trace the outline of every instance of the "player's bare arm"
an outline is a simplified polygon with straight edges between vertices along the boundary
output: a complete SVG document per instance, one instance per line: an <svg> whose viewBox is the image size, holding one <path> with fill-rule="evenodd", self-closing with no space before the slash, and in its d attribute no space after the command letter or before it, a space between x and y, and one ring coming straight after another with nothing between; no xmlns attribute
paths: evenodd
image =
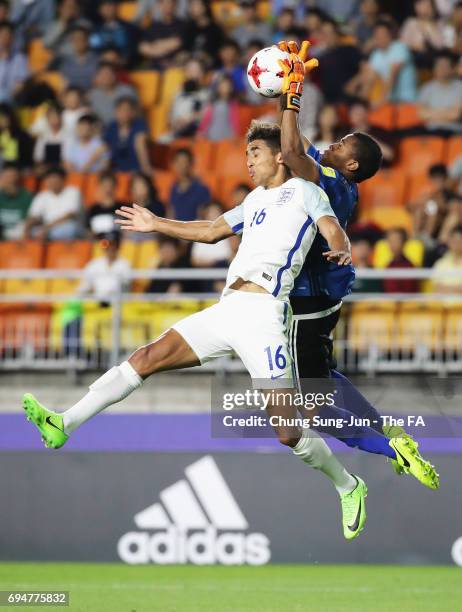
<svg viewBox="0 0 462 612"><path fill-rule="evenodd" d="M330 216L322 216L317 222L318 230L326 240L329 246L329 251L324 252L323 254L328 261L342 265L346 265L350 264L352 260L351 255L351 245L348 237L338 222L337 218Z"/></svg>
<svg viewBox="0 0 462 612"><path fill-rule="evenodd" d="M194 221L186 222L173 220L160 217L143 207L133 203L133 206L123 206L115 212L121 218L116 220L116 223L121 226L121 230L136 231L146 233L157 232L175 238L189 241L213 244L233 235L233 231L226 221L223 215L212 221Z"/></svg>
<svg viewBox="0 0 462 612"><path fill-rule="evenodd" d="M305 75L318 65L317 59L307 60L310 42L304 41L299 52L296 43L281 41L278 46L281 50L290 53L290 60L280 63L285 75L282 88L282 93L280 98L282 115L281 122L281 151L284 162L289 168L293 175L315 183L319 183L319 169L315 161L305 153L306 147L312 144L301 136L298 125L298 118Z"/></svg>

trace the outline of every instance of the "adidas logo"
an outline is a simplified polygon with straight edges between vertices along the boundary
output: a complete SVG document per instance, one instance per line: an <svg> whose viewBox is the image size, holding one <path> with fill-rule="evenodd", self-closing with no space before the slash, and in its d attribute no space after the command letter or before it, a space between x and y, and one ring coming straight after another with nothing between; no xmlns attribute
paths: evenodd
<svg viewBox="0 0 462 612"><path fill-rule="evenodd" d="M249 525L213 458L208 455L186 467L185 472L186 479L180 480L162 491L159 495L161 502L155 503L134 516L134 521L139 531L128 532L121 537L118 543L118 554L122 561L129 564L187 564L262 565L268 563L271 557L270 542L267 536L261 533L247 533Z"/></svg>

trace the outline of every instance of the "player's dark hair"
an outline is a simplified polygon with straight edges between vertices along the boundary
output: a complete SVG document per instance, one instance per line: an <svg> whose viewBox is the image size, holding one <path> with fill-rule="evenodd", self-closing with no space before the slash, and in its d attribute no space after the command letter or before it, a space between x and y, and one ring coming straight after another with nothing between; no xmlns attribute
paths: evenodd
<svg viewBox="0 0 462 612"><path fill-rule="evenodd" d="M253 120L247 133L246 138L248 144L256 140L262 140L266 142L270 148L271 148L275 151L281 151L281 131L279 126L275 124L264 123L256 120Z"/></svg>
<svg viewBox="0 0 462 612"><path fill-rule="evenodd" d="M179 148L175 151L174 158L178 157L179 155L183 155L187 156L190 163L193 163L194 159L193 153L192 153L191 149L184 147L180 148Z"/></svg>
<svg viewBox="0 0 462 612"><path fill-rule="evenodd" d="M92 125L92 126L96 125L98 121L96 116L94 114L88 113L83 115L78 119L77 124L87 123Z"/></svg>
<svg viewBox="0 0 462 612"><path fill-rule="evenodd" d="M99 176L99 182L109 180L115 185L117 185L117 179L114 173L113 172L108 170L109 171L102 172Z"/></svg>
<svg viewBox="0 0 462 612"><path fill-rule="evenodd" d="M353 180L358 183L368 179L375 175L381 166L382 160L382 152L377 141L367 134L360 132L354 132L355 142L355 158L358 163L358 169L353 173Z"/></svg>
<svg viewBox="0 0 462 612"><path fill-rule="evenodd" d="M441 163L437 163L439 164L433 164L429 169L428 173L429 177L442 177L446 178L448 175L448 173L446 165Z"/></svg>
<svg viewBox="0 0 462 612"><path fill-rule="evenodd" d="M47 169L41 177L43 180L51 176L55 175L59 175L63 180L66 178L67 174L66 170L63 167L59 166L51 166L51 167Z"/></svg>
<svg viewBox="0 0 462 612"><path fill-rule="evenodd" d="M392 37L394 36L396 31L396 27L394 21L390 18L383 16L383 17L376 21L375 25L374 26L374 30L380 27L383 27L387 29Z"/></svg>
<svg viewBox="0 0 462 612"><path fill-rule="evenodd" d="M449 50L445 49L435 54L433 61L433 68L434 68L437 62L441 59L447 59L450 63L452 67L456 67L455 66L458 60L457 56Z"/></svg>

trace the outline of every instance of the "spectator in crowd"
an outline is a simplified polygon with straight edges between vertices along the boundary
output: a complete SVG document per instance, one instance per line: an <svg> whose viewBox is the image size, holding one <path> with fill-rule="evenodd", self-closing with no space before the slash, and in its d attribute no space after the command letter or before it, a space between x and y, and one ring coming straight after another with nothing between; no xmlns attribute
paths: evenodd
<svg viewBox="0 0 462 612"><path fill-rule="evenodd" d="M85 114L78 120L76 137L65 141L63 153L63 158L64 166L68 172L91 173L101 172L107 168L110 162L107 147L98 132L98 122L95 116L91 114Z"/></svg>
<svg viewBox="0 0 462 612"><path fill-rule="evenodd" d="M386 237L390 250L392 254L392 258L386 269L400 269L413 268L413 265L404 253L404 249L407 239L407 232L402 228L394 228L387 231ZM411 279L388 278L383 280L384 291L387 293L414 293L419 292L419 280Z"/></svg>
<svg viewBox="0 0 462 612"><path fill-rule="evenodd" d="M224 31L214 22L211 10L210 3L205 0L190 0L188 10L188 20L186 23L184 33L184 41L185 49L195 57L200 58L204 61L211 59L215 68L219 66L217 52L224 38Z"/></svg>
<svg viewBox="0 0 462 612"><path fill-rule="evenodd" d="M157 20L162 17L162 10L160 6L159 0L139 0L137 10L134 20L135 22L140 24L143 20L148 21ZM175 8L175 15L182 19L186 19L188 11L190 0L177 0Z"/></svg>
<svg viewBox="0 0 462 612"><path fill-rule="evenodd" d="M374 49L369 59L369 72L366 76L369 80L369 89L373 87L377 78L381 80L382 89L381 101L402 102L414 102L416 98L416 73L411 54L407 46L396 38L394 31L394 26L390 21L382 19L378 21L374 29Z"/></svg>
<svg viewBox="0 0 462 612"><path fill-rule="evenodd" d="M451 14L443 29L444 46L452 51L456 55L460 55L461 50L460 46L462 39L462 1L459 0L455 5Z"/></svg>
<svg viewBox="0 0 462 612"><path fill-rule="evenodd" d="M232 30L231 36L240 47L242 49L248 46L252 40L261 40L263 44L261 48L266 47L271 45L273 36L271 28L269 24L259 19L256 3L250 0L241 0L240 5L242 16L242 23Z"/></svg>
<svg viewBox="0 0 462 612"><path fill-rule="evenodd" d="M373 39L374 28L380 13L380 8L378 0L362 0L360 6L360 11L358 16L352 20L353 31L358 41L360 47L364 53L368 53L372 50L373 44L372 37Z"/></svg>
<svg viewBox="0 0 462 612"><path fill-rule="evenodd" d="M25 81L29 75L29 69L27 59L23 54L13 50L13 25L7 21L4 21L0 23L0 102L12 102L15 96L17 96L23 87Z"/></svg>
<svg viewBox="0 0 462 612"><path fill-rule="evenodd" d="M11 16L10 11L10 4L8 0L0 0L0 22L9 21Z"/></svg>
<svg viewBox="0 0 462 612"><path fill-rule="evenodd" d="M98 10L101 22L93 31L90 37L90 47L95 51L99 52L109 46L114 47L126 58L128 66L132 64L135 58L136 52L136 39L138 35L138 31L136 27L130 23L118 18L117 14L118 4L116 0L102 0L99 5Z"/></svg>
<svg viewBox="0 0 462 612"><path fill-rule="evenodd" d="M301 134L311 141L315 140L317 127L317 119L321 111L324 100L323 96L319 88L309 80L309 76L306 76L304 81L303 92L299 116L299 127Z"/></svg>
<svg viewBox="0 0 462 612"><path fill-rule="evenodd" d="M235 138L239 135L239 104L234 93L232 77L222 74L215 86L215 93L212 101L205 107L200 125L198 131L198 135L213 141Z"/></svg>
<svg viewBox="0 0 462 612"><path fill-rule="evenodd" d="M337 142L340 137L344 134L344 129L341 128L340 119L336 106L331 104L327 104L322 107L318 117L317 136L314 142L314 146L319 150L323 151L329 147L332 143Z"/></svg>
<svg viewBox="0 0 462 612"><path fill-rule="evenodd" d="M130 285L130 277L131 267L128 261L119 256L120 238L120 232L113 232L100 235L103 255L89 262L83 270L83 278L77 290L78 296L86 296L91 295L104 306L108 305L118 292L120 287L124 290L128 290Z"/></svg>
<svg viewBox="0 0 462 612"><path fill-rule="evenodd" d="M131 179L130 192L130 200L140 206L147 208L149 211L158 216L165 216L165 208L163 204L159 199L156 187L152 180L146 175L142 173L135 173Z"/></svg>
<svg viewBox="0 0 462 612"><path fill-rule="evenodd" d="M63 157L63 151L66 140L66 136L63 129L62 122L62 108L58 103L54 102L48 106L45 115L46 123L43 124L43 131L36 141L34 151L34 161L38 164L47 166L61 164Z"/></svg>
<svg viewBox="0 0 462 612"><path fill-rule="evenodd" d="M414 8L415 16L407 18L402 27L400 37L403 43L411 50L414 60L415 65L419 68L431 68L434 54L443 48L444 44L443 29L442 25L438 18L434 0L414 0Z"/></svg>
<svg viewBox="0 0 462 612"><path fill-rule="evenodd" d="M452 194L448 202L447 209L447 213L443 221L438 237L438 243L441 245L446 245L448 244L451 233L455 227L462 225L462 196Z"/></svg>
<svg viewBox="0 0 462 612"><path fill-rule="evenodd" d="M183 254L181 246L178 240L165 236L159 236L159 252L158 269L168 269L189 268L190 264L187 257ZM176 294L190 290L191 281L181 281L165 279L158 279L154 278L149 285L147 291L149 293Z"/></svg>
<svg viewBox="0 0 462 612"><path fill-rule="evenodd" d="M63 57L66 55L71 55L73 51L72 45L70 39L74 28L81 27L91 29L92 25L91 22L81 16L81 9L78 0L61 0L58 4L58 14L57 19L49 24L43 38L43 42L46 47L52 51L55 57Z"/></svg>
<svg viewBox="0 0 462 612"><path fill-rule="evenodd" d="M450 135L456 132L462 134L462 81L454 77L455 59L450 53L442 52L434 58L433 79L422 86L420 90L418 99L419 105L419 113L428 131L444 135Z"/></svg>
<svg viewBox="0 0 462 612"><path fill-rule="evenodd" d="M277 44L280 40L294 40L298 43L303 38L304 32L297 24L295 9L288 7L281 9L278 15L274 26L273 43Z"/></svg>
<svg viewBox="0 0 462 612"><path fill-rule="evenodd" d="M33 140L25 131L20 128L13 111L12 107L4 103L0 103L0 167L4 164L9 162L18 165L19 169L29 169L33 164L32 156L33 152Z"/></svg>
<svg viewBox="0 0 462 612"><path fill-rule="evenodd" d="M45 190L40 192L33 198L26 221L24 231L24 238L34 237L39 239L58 240L74 239L80 236L80 224L81 202L80 193L77 188L65 185L66 175L65 171L58 166L50 169L44 174Z"/></svg>
<svg viewBox="0 0 462 612"><path fill-rule="evenodd" d="M344 96L344 88L349 81L356 75L359 69L361 56L360 52L357 47L351 44L345 44L342 39L341 33L339 27L335 21L328 19L322 24L322 39L323 47L318 74L321 89L327 102L332 103L339 102Z"/></svg>
<svg viewBox="0 0 462 612"><path fill-rule="evenodd" d="M13 0L11 3L11 21L14 25L15 29L15 37L20 44L21 48L34 37L42 36L45 32L50 22L53 20L55 8L55 0Z"/></svg>
<svg viewBox="0 0 462 612"><path fill-rule="evenodd" d="M113 169L124 172L137 172L141 171L149 175L153 174L149 157L147 131L146 122L140 117L136 101L131 97L122 97L116 102L115 119L108 126L105 133L105 140L110 150Z"/></svg>
<svg viewBox="0 0 462 612"><path fill-rule="evenodd" d="M63 107L62 118L63 130L67 138L68 137L75 137L77 129L77 123L80 118L90 110L85 102L82 90L77 87L69 87L62 93L62 103Z"/></svg>
<svg viewBox="0 0 462 612"><path fill-rule="evenodd" d="M345 23L357 17L359 13L360 0L316 0L314 4L331 16L335 21Z"/></svg>
<svg viewBox="0 0 462 612"><path fill-rule="evenodd" d="M240 205L252 190L247 183L240 183L235 186L231 197L232 207Z"/></svg>
<svg viewBox="0 0 462 612"><path fill-rule="evenodd" d="M389 130L370 124L368 116L368 106L366 102L358 101L349 106L349 118L350 128L352 132L363 132L372 136L378 143L381 149L383 158L383 165L387 166L391 165L395 157L395 140L392 133Z"/></svg>
<svg viewBox="0 0 462 612"><path fill-rule="evenodd" d="M137 96L135 89L129 85L117 82L117 76L115 67L111 63L105 62L101 62L96 73L93 87L89 93L89 101L93 110L104 124L107 124L114 120L116 101L123 97L130 97L136 100Z"/></svg>
<svg viewBox="0 0 462 612"><path fill-rule="evenodd" d="M462 271L462 225L458 225L451 230L448 241L448 250L434 265L433 269L438 272L445 271ZM446 277L438 275L438 279L434 281L433 286L434 293L462 293L462 275L455 277Z"/></svg>
<svg viewBox="0 0 462 612"><path fill-rule="evenodd" d="M323 48L323 43L322 26L324 22L328 17L324 11L317 7L307 7L304 16L304 24L305 34L311 43L310 49L312 56L317 57L319 47Z"/></svg>
<svg viewBox="0 0 462 612"><path fill-rule="evenodd" d="M144 39L139 46L139 51L142 57L149 61L151 67L160 70L165 69L172 65L176 57L182 50L184 42L184 30L185 26L184 22L176 17L176 0L159 0L158 5L160 12L160 18L154 20L151 25L145 32Z"/></svg>
<svg viewBox="0 0 462 612"><path fill-rule="evenodd" d="M101 174L99 178L98 189L98 199L91 206L88 210L86 216L86 225L88 229L93 237L103 234L111 233L118 230L118 226L114 224L115 218L115 211L125 203L116 199L116 193L117 181L115 175L108 171Z"/></svg>
<svg viewBox="0 0 462 612"><path fill-rule="evenodd" d="M58 57L55 65L56 69L60 71L70 85L78 87L85 91L90 88L97 69L99 60L97 54L90 50L89 45L89 31L85 28L77 25L72 31L70 36L71 48L72 52Z"/></svg>
<svg viewBox="0 0 462 612"><path fill-rule="evenodd" d="M191 263L193 267L200 268L228 268L230 262L234 254L230 238L213 244L197 243L193 243L191 251ZM212 202L206 206L201 210L200 220L213 221L223 214L224 210L222 205L217 202ZM225 285L224 280L205 280L200 282L199 289L205 292L214 292L218 293L222 291Z"/></svg>
<svg viewBox="0 0 462 612"><path fill-rule="evenodd" d="M195 135L199 126L205 105L209 97L209 91L205 86L205 68L201 61L194 59L190 59L185 66L185 79L181 90L176 96L171 107L169 122L169 133L162 136L161 140L166 143L174 138L190 137Z"/></svg>
<svg viewBox="0 0 462 612"><path fill-rule="evenodd" d="M32 200L32 196L31 192L24 188L22 184L19 168L13 164L7 164L3 166L0 175L0 238L8 240L17 240L22 238L24 229L23 225L29 209Z"/></svg>
<svg viewBox="0 0 462 612"><path fill-rule="evenodd" d="M172 214L173 218L183 221L191 221L197 219L201 208L210 202L210 193L208 187L202 183L200 179L194 176L193 171L194 160L193 155L189 149L184 148L177 150L173 160L173 168L176 175L176 179L171 189L169 201L172 208Z"/></svg>
<svg viewBox="0 0 462 612"><path fill-rule="evenodd" d="M116 80L118 84L131 85L132 82L130 74L125 65L125 61L118 50L115 47L109 46L102 50L99 55L100 63L110 63L114 68L116 76Z"/></svg>
<svg viewBox="0 0 462 612"><path fill-rule="evenodd" d="M450 183L453 190L462 196L462 154L456 158L452 164L449 169L449 173Z"/></svg>
<svg viewBox="0 0 462 612"><path fill-rule="evenodd" d="M234 90L237 94L242 95L245 93L247 85L246 84L247 78L245 70L241 63L240 52L239 46L232 40L225 40L219 50L219 56L221 64L221 67L218 72L218 76L223 75L229 76L232 79Z"/></svg>
<svg viewBox="0 0 462 612"><path fill-rule="evenodd" d="M352 246L354 259L354 265L357 270L366 269L372 269L373 246L372 246L371 242L364 237L361 237L352 242ZM352 290L354 293L379 293L383 292L383 283L381 279L363 278L356 277Z"/></svg>
<svg viewBox="0 0 462 612"><path fill-rule="evenodd" d="M413 217L414 234L425 244L428 249L432 249L436 247L438 235L445 216L447 211L447 206L452 194L448 189L448 175L446 167L442 164L435 164L429 168L428 176L430 185L428 190L414 202L410 203L408 208Z"/></svg>

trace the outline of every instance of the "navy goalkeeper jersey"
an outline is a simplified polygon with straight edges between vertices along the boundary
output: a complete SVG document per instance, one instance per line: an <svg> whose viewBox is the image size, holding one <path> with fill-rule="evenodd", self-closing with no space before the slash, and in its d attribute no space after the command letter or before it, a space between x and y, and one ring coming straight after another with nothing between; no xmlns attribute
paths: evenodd
<svg viewBox="0 0 462 612"><path fill-rule="evenodd" d="M350 293L355 277L354 267L350 264L345 266L339 266L334 263L329 263L321 253L329 250L328 244L322 235L318 232L299 275L296 280L291 296L309 297L322 296L334 300L338 300ZM346 229L348 221L353 212L358 200L358 189L356 183L349 181L339 172L332 168L321 165L321 152L311 145L306 153L317 162L319 173L319 185L326 193L329 198L331 206L342 228Z"/></svg>

